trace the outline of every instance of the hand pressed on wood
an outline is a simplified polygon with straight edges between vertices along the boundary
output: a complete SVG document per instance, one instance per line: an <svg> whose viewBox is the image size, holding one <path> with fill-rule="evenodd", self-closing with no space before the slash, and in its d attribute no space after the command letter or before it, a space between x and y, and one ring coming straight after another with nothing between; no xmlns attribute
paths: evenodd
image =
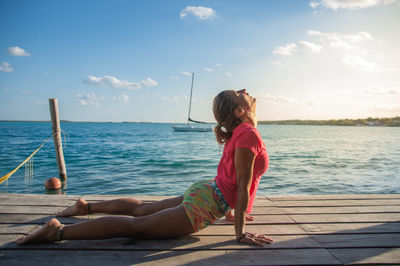
<svg viewBox="0 0 400 266"><path fill-rule="evenodd" d="M263 234L256 234L247 232L242 235L242 236L239 240L240 243L246 243L258 246L262 246L261 247L267 244L272 244L273 242L273 240L265 235Z"/></svg>

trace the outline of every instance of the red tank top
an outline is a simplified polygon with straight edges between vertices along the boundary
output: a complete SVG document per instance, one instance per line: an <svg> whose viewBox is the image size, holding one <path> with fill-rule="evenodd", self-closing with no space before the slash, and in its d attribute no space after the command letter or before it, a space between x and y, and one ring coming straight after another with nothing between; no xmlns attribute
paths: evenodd
<svg viewBox="0 0 400 266"><path fill-rule="evenodd" d="M232 137L225 143L222 157L219 163L215 180L225 199L232 208L235 208L237 193L237 188L236 173L234 161L235 155L235 149L240 148L247 148L256 155L255 159L250 190L250 196L247 211L247 213L251 213L259 182L262 176L267 170L269 163L269 157L264 143L257 129L247 123L242 123L234 129Z"/></svg>

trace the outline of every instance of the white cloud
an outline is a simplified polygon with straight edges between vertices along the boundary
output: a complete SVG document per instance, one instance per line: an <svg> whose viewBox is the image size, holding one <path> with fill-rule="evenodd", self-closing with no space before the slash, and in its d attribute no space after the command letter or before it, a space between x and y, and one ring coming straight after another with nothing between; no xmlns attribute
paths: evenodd
<svg viewBox="0 0 400 266"><path fill-rule="evenodd" d="M113 98L114 101L117 101L123 103L128 103L130 101L130 97L124 94L121 95L117 97L115 95Z"/></svg>
<svg viewBox="0 0 400 266"><path fill-rule="evenodd" d="M391 96L396 95L400 95L400 92L393 89L388 89L378 88L374 87L376 88L371 88L364 90L364 93L368 94L379 95L386 95Z"/></svg>
<svg viewBox="0 0 400 266"><path fill-rule="evenodd" d="M9 63L5 61L2 61L0 67L0 71L5 72L12 72L13 70L13 69Z"/></svg>
<svg viewBox="0 0 400 266"><path fill-rule="evenodd" d="M152 78L147 78L146 80L142 80L141 83L143 86L148 87L156 86L159 84L156 81L151 79Z"/></svg>
<svg viewBox="0 0 400 266"><path fill-rule="evenodd" d="M192 76L192 73L185 71L181 71L181 74L188 76Z"/></svg>
<svg viewBox="0 0 400 266"><path fill-rule="evenodd" d="M276 48L275 49L273 52L275 54L283 55L285 56L289 56L296 52L297 52L297 45L293 43L282 46L280 46Z"/></svg>
<svg viewBox="0 0 400 266"><path fill-rule="evenodd" d="M313 1L309 3L310 7L314 9L321 5L321 3L319 2L313 2Z"/></svg>
<svg viewBox="0 0 400 266"><path fill-rule="evenodd" d="M31 54L27 52L23 49L17 46L12 46L14 47L9 47L7 51L8 54L14 56L31 56Z"/></svg>
<svg viewBox="0 0 400 266"><path fill-rule="evenodd" d="M201 20L213 19L216 15L216 12L212 8L200 6L188 6L180 12L180 17L183 18L190 14L191 14L200 19Z"/></svg>
<svg viewBox="0 0 400 266"><path fill-rule="evenodd" d="M258 95L257 98L262 101L266 101L278 104L296 104L296 105L300 104L309 106L313 106L317 104L317 102L313 100L314 101L309 100L305 101L302 101L287 97L281 96L277 96L266 93L260 95Z"/></svg>
<svg viewBox="0 0 400 266"><path fill-rule="evenodd" d="M175 80L179 80L181 79L177 76L169 76L168 79Z"/></svg>
<svg viewBox="0 0 400 266"><path fill-rule="evenodd" d="M3 89L6 91L8 91L10 89L6 87L6 88Z"/></svg>
<svg viewBox="0 0 400 266"><path fill-rule="evenodd" d="M372 72L379 72L383 70L375 63L367 61L364 59L358 56L352 55L346 55L342 58L342 62L346 65L354 69L359 71Z"/></svg>
<svg viewBox="0 0 400 266"><path fill-rule="evenodd" d="M219 67L222 65L220 63L216 63L216 66Z"/></svg>
<svg viewBox="0 0 400 266"><path fill-rule="evenodd" d="M92 92L92 93L86 95L78 94L77 95L78 105L82 106L91 105L96 107L98 108L102 105L97 101L99 100L96 94Z"/></svg>
<svg viewBox="0 0 400 266"><path fill-rule="evenodd" d="M232 75L233 74L229 72L225 72L226 76L231 77Z"/></svg>
<svg viewBox="0 0 400 266"><path fill-rule="evenodd" d="M309 30L311 31L308 31L308 35L313 36L318 36L322 39L320 39L322 46L338 47L342 48L347 49L353 48L353 44L359 43L367 40L371 40L374 38L367 32L360 32L356 34L341 34L333 32L330 32L326 33L313 30Z"/></svg>
<svg viewBox="0 0 400 266"><path fill-rule="evenodd" d="M158 83L150 78L148 78L139 82L132 82L124 80L120 80L114 77L110 76L97 77L93 76L89 76L83 81L86 83L91 85L105 87L120 88L124 88L130 90L136 90L145 87L157 86L159 84Z"/></svg>
<svg viewBox="0 0 400 266"><path fill-rule="evenodd" d="M301 45L305 48L313 52L319 52L323 49L325 48L322 45L316 44L312 42L304 41L300 41L300 45Z"/></svg>
<svg viewBox="0 0 400 266"><path fill-rule="evenodd" d="M259 96L257 97L260 98L262 100L267 101L281 103L298 103L300 102L294 99L281 96L275 96L270 94L266 94L266 93Z"/></svg>
<svg viewBox="0 0 400 266"><path fill-rule="evenodd" d="M214 70L210 68L203 68L204 71L209 72L214 72Z"/></svg>
<svg viewBox="0 0 400 266"><path fill-rule="evenodd" d="M28 95L32 94L32 91L28 90L23 90L19 92L24 95Z"/></svg>
<svg viewBox="0 0 400 266"><path fill-rule="evenodd" d="M315 9L319 7L323 7L334 10L342 9L355 10L371 7L376 5L380 3L382 1L380 0L323 0L319 1L314 1L310 2L310 6L314 9ZM392 1L385 0L385 4Z"/></svg>
<svg viewBox="0 0 400 266"><path fill-rule="evenodd" d="M384 70L378 64L372 61L381 59L384 57L383 53L377 53L375 52L370 55L368 60L364 58L370 54L363 44L368 41L377 41L369 32L360 32L353 34L345 34L333 32L322 32L315 30L309 30L307 35L318 37L318 40L314 40L313 42L306 40L301 41L297 44L293 43L278 47L272 53L288 56L292 55L295 53L299 52L298 47L314 52L320 52L325 49L342 49L342 51L338 50L340 53L344 52L342 55L342 63L358 71L371 72L380 72ZM278 61L270 61L278 67L282 66L282 63ZM396 68L390 70L396 71Z"/></svg>

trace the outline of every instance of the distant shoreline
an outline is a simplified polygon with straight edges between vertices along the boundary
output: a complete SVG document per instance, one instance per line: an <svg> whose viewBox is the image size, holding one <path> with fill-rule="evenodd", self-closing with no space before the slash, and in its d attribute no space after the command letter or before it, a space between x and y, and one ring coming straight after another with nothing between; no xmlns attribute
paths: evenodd
<svg viewBox="0 0 400 266"><path fill-rule="evenodd" d="M258 124L277 125L313 125L336 126L371 126L394 127L400 127L400 116L389 118L374 118L370 117L365 119L347 119L315 120L290 120L268 121L259 121Z"/></svg>
<svg viewBox="0 0 400 266"><path fill-rule="evenodd" d="M394 127L400 127L400 116L389 118L373 118L371 117L363 119L347 119L315 120L301 120L297 119L289 120L276 120L258 121L258 124L263 125L311 125L334 126L371 126ZM123 123L146 124L183 124L185 123L163 122L143 122L127 121L119 122L105 121L101 122L87 121L80 121L62 120L59 122L66 123ZM27 122L46 123L50 123L50 120L46 121L14 120L0 120L0 122ZM214 123L208 123L211 124L216 124Z"/></svg>

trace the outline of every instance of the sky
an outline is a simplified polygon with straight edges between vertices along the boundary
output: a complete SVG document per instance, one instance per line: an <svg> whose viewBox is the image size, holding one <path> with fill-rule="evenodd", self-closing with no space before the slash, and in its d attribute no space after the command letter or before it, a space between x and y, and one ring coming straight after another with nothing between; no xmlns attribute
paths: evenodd
<svg viewBox="0 0 400 266"><path fill-rule="evenodd" d="M195 72L191 119L213 122L212 100L220 91L230 89L239 90L244 88L257 99L257 120L368 118L400 116L400 0L332 0L232 1L226 0L202 1L180 0L158 1L88 0L82 1L0 0L0 120L23 120L50 121L48 98L58 98L60 119L73 121L152 122L186 122L190 96L191 74Z"/></svg>

